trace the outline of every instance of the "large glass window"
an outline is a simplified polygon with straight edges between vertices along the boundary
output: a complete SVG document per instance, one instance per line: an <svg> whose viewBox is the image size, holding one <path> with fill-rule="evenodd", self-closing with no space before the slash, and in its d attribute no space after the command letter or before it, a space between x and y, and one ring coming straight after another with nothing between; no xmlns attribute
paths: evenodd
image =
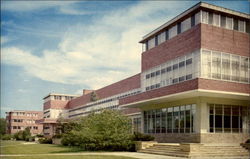
<svg viewBox="0 0 250 159"><path fill-rule="evenodd" d="M215 104L211 104L209 105L210 113L209 118L210 132L221 133L229 133L233 132L235 133L244 132L248 132L249 130L250 118L249 117L250 113L248 110L250 107L242 106L223 105Z"/></svg>
<svg viewBox="0 0 250 159"><path fill-rule="evenodd" d="M157 37L158 39L157 42L158 40L158 45L162 43L166 40L166 36L165 38L166 33L164 32L160 33Z"/></svg>
<svg viewBox="0 0 250 159"><path fill-rule="evenodd" d="M221 77L221 54L218 52L213 52L212 55L212 77L218 79L222 78Z"/></svg>
<svg viewBox="0 0 250 159"><path fill-rule="evenodd" d="M202 75L203 77L207 77L210 78L211 76L211 51L209 51L203 50L202 59Z"/></svg>
<svg viewBox="0 0 250 159"><path fill-rule="evenodd" d="M232 78L230 78L234 81L239 81L240 73L239 68L240 70L240 58L241 57L237 56L232 55L231 57L232 59L231 63L233 64L231 64L232 68Z"/></svg>
<svg viewBox="0 0 250 159"><path fill-rule="evenodd" d="M226 17L226 28L229 29L233 29L233 19L230 17Z"/></svg>
<svg viewBox="0 0 250 159"><path fill-rule="evenodd" d="M154 47L155 47L155 38L151 38L148 42L148 49L150 49Z"/></svg>
<svg viewBox="0 0 250 159"><path fill-rule="evenodd" d="M190 105L185 105L172 107L155 110L147 111L147 113L144 113L144 124L146 127L144 126L144 133L190 133L194 132L194 124L195 118L194 120L196 110L196 106L197 105L194 104ZM156 115L155 116L151 114L145 121L145 115L146 117L148 113L152 113ZM155 124L153 123L151 122L155 122Z"/></svg>
<svg viewBox="0 0 250 159"><path fill-rule="evenodd" d="M239 24L237 25L239 25L238 29L240 30L238 31L245 32L245 22L241 20L239 20Z"/></svg>
<svg viewBox="0 0 250 159"><path fill-rule="evenodd" d="M220 15L218 14L213 14L213 25L218 26L220 25Z"/></svg>
<svg viewBox="0 0 250 159"><path fill-rule="evenodd" d="M222 68L221 73L222 75L222 79L226 80L230 80L230 73L231 75L230 69L231 71L230 66L230 54L222 54Z"/></svg>
<svg viewBox="0 0 250 159"><path fill-rule="evenodd" d="M208 14L209 16L208 12L204 11L202 11L202 23L204 23L208 24L208 18L209 20L208 16L209 18Z"/></svg>
<svg viewBox="0 0 250 159"><path fill-rule="evenodd" d="M243 82L248 82L248 78L249 74L248 69L248 65L249 61L248 63L248 58L244 57L241 57L240 66L240 81Z"/></svg>

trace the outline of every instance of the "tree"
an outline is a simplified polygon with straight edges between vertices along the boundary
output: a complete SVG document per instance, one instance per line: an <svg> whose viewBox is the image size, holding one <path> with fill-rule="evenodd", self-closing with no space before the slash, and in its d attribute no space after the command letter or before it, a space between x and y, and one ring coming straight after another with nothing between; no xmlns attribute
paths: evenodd
<svg viewBox="0 0 250 159"><path fill-rule="evenodd" d="M93 102L99 100L99 98L96 92L94 90L91 94L91 99L89 99Z"/></svg>
<svg viewBox="0 0 250 159"><path fill-rule="evenodd" d="M0 135L4 135L6 132L6 120L4 118L0 118Z"/></svg>
<svg viewBox="0 0 250 159"><path fill-rule="evenodd" d="M83 118L79 120L79 126L72 130L68 133L63 136L62 144L66 145L71 145L80 146L86 150L131 150L133 146L132 136L131 131L130 119L120 113L120 112L112 110L105 110L100 113L93 113L88 116Z"/></svg>

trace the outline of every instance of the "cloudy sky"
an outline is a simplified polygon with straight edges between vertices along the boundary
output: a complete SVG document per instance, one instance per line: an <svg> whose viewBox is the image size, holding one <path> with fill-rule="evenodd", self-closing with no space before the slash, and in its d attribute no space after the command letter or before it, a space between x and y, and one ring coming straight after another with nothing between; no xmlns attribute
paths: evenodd
<svg viewBox="0 0 250 159"><path fill-rule="evenodd" d="M1 116L4 116L4 111L15 110L42 110L42 98L50 93L81 94L82 89L97 89L140 72L141 45L137 42L146 34L185 10L197 3L199 1L100 1L62 1L1 1ZM213 4L247 13L249 10L249 2L245 1L208 1Z"/></svg>

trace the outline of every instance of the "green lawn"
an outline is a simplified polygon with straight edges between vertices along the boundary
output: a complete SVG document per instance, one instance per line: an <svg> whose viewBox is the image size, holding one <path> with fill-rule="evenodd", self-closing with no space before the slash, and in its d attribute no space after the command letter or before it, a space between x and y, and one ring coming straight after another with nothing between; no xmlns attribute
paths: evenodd
<svg viewBox="0 0 250 159"><path fill-rule="evenodd" d="M99 155L78 155L80 154L72 155L70 154L66 155L65 154L59 155L54 155L52 154L59 153L66 153L83 152L85 152L76 147L69 147L57 145L47 144L30 144L30 142L16 141L4 141L0 140L1 144L1 149L0 154L5 155L12 155L19 154L28 155L26 156L0 156L1 159L134 159L134 158L118 156L113 156L101 155L101 151ZM45 155L37 155L39 154L47 154Z"/></svg>
<svg viewBox="0 0 250 159"><path fill-rule="evenodd" d="M64 156L66 155L58 156L49 156L45 155L47 156L31 156L15 157L4 157L0 159L136 159L134 158L127 157L117 156L112 156L96 155L90 155L84 156L86 155L78 156Z"/></svg>
<svg viewBox="0 0 250 159"><path fill-rule="evenodd" d="M29 142L11 141L1 141L1 154L41 154L56 153L60 153L75 152L79 152L81 151L79 148L75 147L69 147L57 145L47 144L23 144L25 143L29 143Z"/></svg>

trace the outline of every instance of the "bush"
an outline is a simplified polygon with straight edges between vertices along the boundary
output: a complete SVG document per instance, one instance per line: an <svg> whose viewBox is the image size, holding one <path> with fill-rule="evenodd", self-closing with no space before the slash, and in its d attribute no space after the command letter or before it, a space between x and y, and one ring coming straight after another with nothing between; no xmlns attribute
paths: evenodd
<svg viewBox="0 0 250 159"><path fill-rule="evenodd" d="M37 134L36 137L43 137L45 136L41 134Z"/></svg>
<svg viewBox="0 0 250 159"><path fill-rule="evenodd" d="M5 135L1 135L1 140L11 140L13 136L10 134L3 134Z"/></svg>
<svg viewBox="0 0 250 159"><path fill-rule="evenodd" d="M26 130L22 131L22 130L17 132L17 133L14 134L14 138L17 140L20 140L29 141L29 139L31 136L30 130L28 127L24 129Z"/></svg>
<svg viewBox="0 0 250 159"><path fill-rule="evenodd" d="M135 132L133 138L134 141L153 141L155 138L152 136L147 134L143 134L139 132Z"/></svg>
<svg viewBox="0 0 250 159"><path fill-rule="evenodd" d="M85 150L92 150L97 151L97 150L120 151L134 151L135 143L134 145L133 136L131 133L131 129L130 120L119 112L111 110L105 110L101 113L97 114L92 114L79 120L77 126L73 128L70 132L64 134L62 138L62 144L65 145L75 146L79 146Z"/></svg>
<svg viewBox="0 0 250 159"><path fill-rule="evenodd" d="M62 138L62 134L56 134L51 138Z"/></svg>
<svg viewBox="0 0 250 159"><path fill-rule="evenodd" d="M52 144L52 139L50 138L39 138L38 142L41 144Z"/></svg>

